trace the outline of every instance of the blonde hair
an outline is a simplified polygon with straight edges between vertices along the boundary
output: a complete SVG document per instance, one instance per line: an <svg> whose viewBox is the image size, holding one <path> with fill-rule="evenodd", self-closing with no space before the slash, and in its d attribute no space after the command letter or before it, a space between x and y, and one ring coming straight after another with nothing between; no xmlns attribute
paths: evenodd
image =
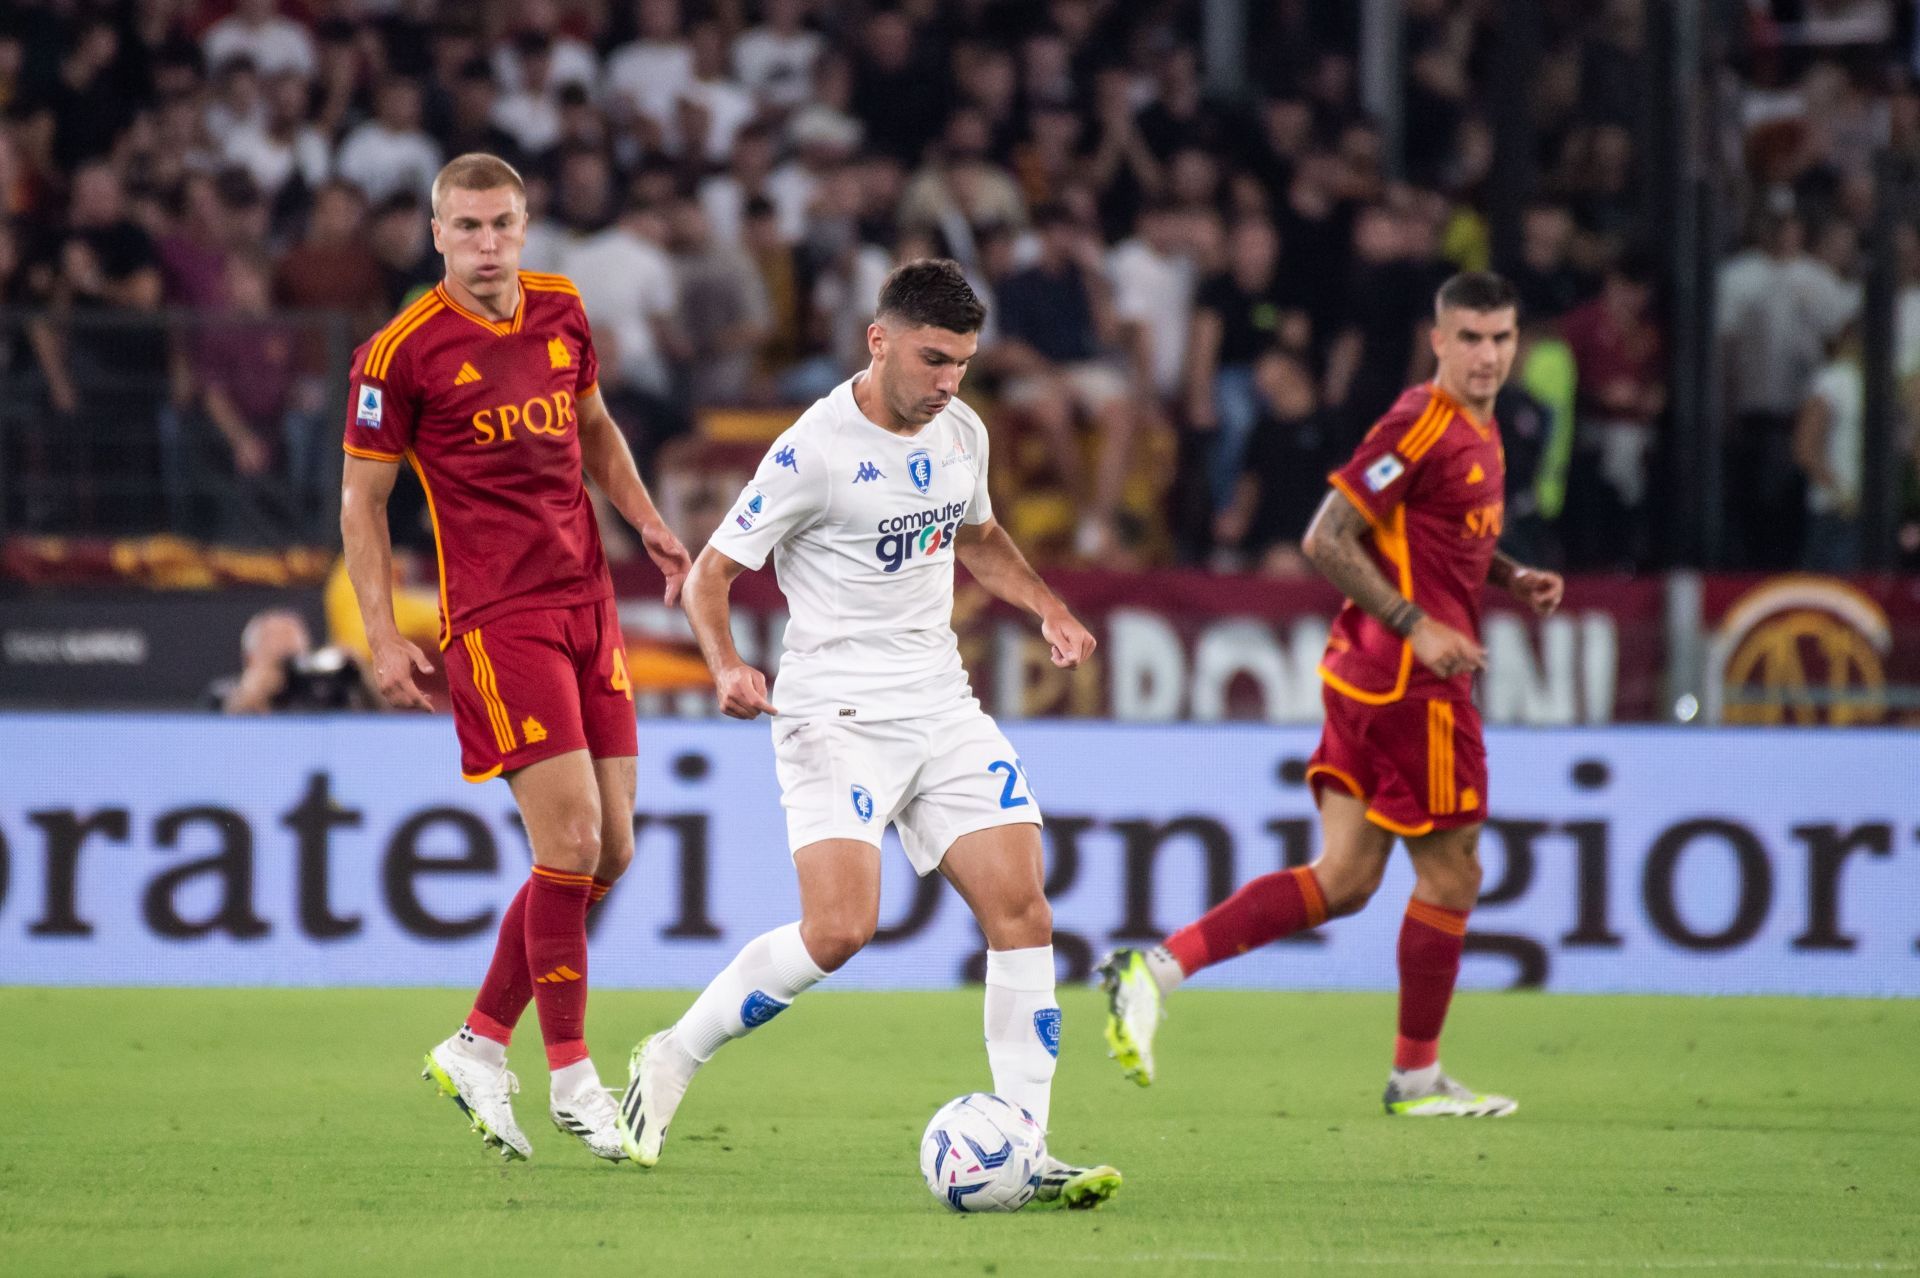
<svg viewBox="0 0 1920 1278"><path fill-rule="evenodd" d="M433 182L431 200L434 215L438 217L444 194L454 189L480 191L509 187L517 194L524 208L526 198L525 184L513 166L497 156L488 153L472 152L455 157L442 168Z"/></svg>

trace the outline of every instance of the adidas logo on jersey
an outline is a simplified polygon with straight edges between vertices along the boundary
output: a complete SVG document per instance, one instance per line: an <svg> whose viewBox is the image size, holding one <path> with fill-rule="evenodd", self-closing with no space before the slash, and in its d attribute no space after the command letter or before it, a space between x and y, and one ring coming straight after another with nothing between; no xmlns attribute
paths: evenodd
<svg viewBox="0 0 1920 1278"><path fill-rule="evenodd" d="M1471 484L1481 483L1485 476L1482 466L1476 461L1471 467L1470 471L1466 478L1466 483Z"/></svg>
<svg viewBox="0 0 1920 1278"><path fill-rule="evenodd" d="M555 337L548 342L548 352L552 369L560 369L570 367L572 363L571 354L561 338Z"/></svg>
<svg viewBox="0 0 1920 1278"><path fill-rule="evenodd" d="M454 380L454 386L466 385L482 381L482 375L469 363L463 362Z"/></svg>

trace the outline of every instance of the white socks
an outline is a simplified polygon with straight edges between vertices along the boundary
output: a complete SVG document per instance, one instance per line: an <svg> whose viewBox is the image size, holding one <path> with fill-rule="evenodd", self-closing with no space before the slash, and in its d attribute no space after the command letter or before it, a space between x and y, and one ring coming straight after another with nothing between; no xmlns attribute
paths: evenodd
<svg viewBox="0 0 1920 1278"><path fill-rule="evenodd" d="M597 1071L590 1057L584 1057L579 1061L552 1071L550 1077L550 1088L553 1098L558 1101L571 1100L586 1089L600 1086Z"/></svg>
<svg viewBox="0 0 1920 1278"><path fill-rule="evenodd" d="M1437 1060L1432 1064L1423 1068L1404 1070L1396 1068L1392 1071L1392 1083L1411 1094L1423 1093L1432 1089L1436 1084L1440 1075L1440 1067Z"/></svg>
<svg viewBox="0 0 1920 1278"><path fill-rule="evenodd" d="M996 1094L1028 1111L1043 1130L1048 1127L1051 1089L1060 1039L1061 1014L1056 1000L1054 950L1051 946L988 952L985 977L985 1041Z"/></svg>
<svg viewBox="0 0 1920 1278"><path fill-rule="evenodd" d="M497 1069L505 1068L507 1049L505 1045L483 1035L475 1033L464 1023L461 1028L450 1041L452 1049Z"/></svg>
<svg viewBox="0 0 1920 1278"><path fill-rule="evenodd" d="M826 975L813 960L801 939L800 924L796 921L751 940L725 969L703 991L673 1029L673 1037L695 1062L704 1063L727 1041L744 1036L785 1009L796 996L824 979Z"/></svg>
<svg viewBox="0 0 1920 1278"><path fill-rule="evenodd" d="M1144 961L1162 995L1170 993L1184 981L1186 975L1180 963L1164 945L1157 945L1143 952Z"/></svg>

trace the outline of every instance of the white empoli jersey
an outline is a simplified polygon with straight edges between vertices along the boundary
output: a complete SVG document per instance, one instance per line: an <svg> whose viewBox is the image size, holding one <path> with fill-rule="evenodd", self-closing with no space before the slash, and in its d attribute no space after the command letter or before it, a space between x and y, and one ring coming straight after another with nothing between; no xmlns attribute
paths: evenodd
<svg viewBox="0 0 1920 1278"><path fill-rule="evenodd" d="M791 613L777 679L770 698L783 718L837 717L865 721L919 717L974 706L952 626L955 536L962 526L990 520L987 432L977 413L957 399L913 436L894 434L865 418L852 392L863 371L815 403L774 444L708 544L750 570L762 567L770 550Z"/></svg>

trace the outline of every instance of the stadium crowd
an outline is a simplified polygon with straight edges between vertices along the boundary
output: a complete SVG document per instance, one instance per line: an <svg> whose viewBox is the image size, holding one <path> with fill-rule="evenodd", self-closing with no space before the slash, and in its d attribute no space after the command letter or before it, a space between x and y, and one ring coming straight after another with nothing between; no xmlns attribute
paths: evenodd
<svg viewBox="0 0 1920 1278"><path fill-rule="evenodd" d="M14 531L130 531L164 519L214 537L326 524L346 351L440 275L428 232L427 186L443 160L472 149L505 155L527 175L532 222L522 265L575 278L594 322L607 398L648 466L712 406L805 404L865 362L864 327L887 269L917 255L958 258L991 310L972 380L995 404L1014 531L1046 557L1302 571L1296 544L1332 466L1404 386L1429 371L1424 329L1435 285L1455 270L1496 266L1523 298L1523 351L1500 409L1510 473L1507 525L1522 554L1577 569L1661 565L1669 323L1649 234L1644 0L1542 0L1545 54L1532 86L1541 175L1513 261L1495 261L1486 205L1496 134L1487 87L1493 0L1406 0L1404 166L1390 177L1384 133L1358 101L1358 5L1332 0L1250 5L1249 94L1229 104L1206 92L1195 0L907 0L889 5L792 0L315 0L303 6L271 0L17 0L0 19L0 304L6 305L4 450ZM1740 174L1741 245L1730 246L1719 289L1732 515L1740 566L1846 568L1858 559L1861 246L1877 149L1920 152L1920 94L1886 0L1734 0L1744 37L1729 64L1726 144ZM1920 234L1905 242L1901 373L1920 373ZM180 509L151 478L199 466L232 480L216 509Z"/></svg>

